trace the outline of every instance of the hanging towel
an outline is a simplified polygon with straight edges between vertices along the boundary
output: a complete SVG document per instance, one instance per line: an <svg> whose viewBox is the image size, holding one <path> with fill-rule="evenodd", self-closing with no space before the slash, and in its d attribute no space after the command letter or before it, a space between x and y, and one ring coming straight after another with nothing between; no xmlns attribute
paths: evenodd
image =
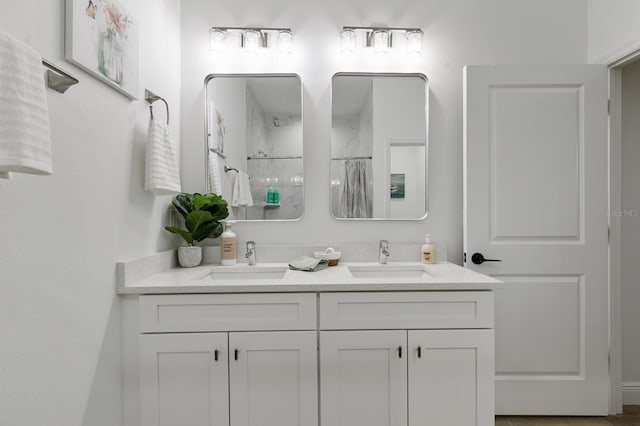
<svg viewBox="0 0 640 426"><path fill-rule="evenodd" d="M342 182L342 188L340 202L340 217L345 218L368 218L372 217L372 199L367 185L368 177L366 160L361 159L351 160L345 160L345 167Z"/></svg>
<svg viewBox="0 0 640 426"><path fill-rule="evenodd" d="M220 174L220 169L218 159L218 154L209 150L208 155L208 175L210 190L213 193L220 195L222 194L222 184Z"/></svg>
<svg viewBox="0 0 640 426"><path fill-rule="evenodd" d="M0 31L0 176L8 179L8 172L16 172L43 175L52 175L51 143L48 110L41 56L29 46Z"/></svg>
<svg viewBox="0 0 640 426"><path fill-rule="evenodd" d="M149 128L145 172L145 189L150 191L157 195L169 195L181 192L181 186L179 173L177 151L170 136L168 125L159 120L151 119Z"/></svg>
<svg viewBox="0 0 640 426"><path fill-rule="evenodd" d="M232 197L231 206L234 207L242 207L240 206L248 207L253 205L253 200L252 200L250 184L249 179L249 175L242 171L238 171L235 176L233 183L232 192Z"/></svg>

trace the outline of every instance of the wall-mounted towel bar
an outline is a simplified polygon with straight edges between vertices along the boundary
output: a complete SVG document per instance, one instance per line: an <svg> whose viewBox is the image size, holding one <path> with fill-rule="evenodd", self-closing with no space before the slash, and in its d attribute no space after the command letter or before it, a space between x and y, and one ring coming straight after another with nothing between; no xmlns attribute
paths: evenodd
<svg viewBox="0 0 640 426"><path fill-rule="evenodd" d="M145 100L150 104L149 108L150 108L151 117L153 120L153 108L152 104L157 101L160 100L164 103L166 107L166 111L167 125L169 125L169 109L167 101L163 98L147 89L145 89Z"/></svg>
<svg viewBox="0 0 640 426"><path fill-rule="evenodd" d="M42 58L42 64L47 68L46 72L47 80L47 85L48 87L61 93L63 93L70 87L74 85L79 83L79 80L50 62Z"/></svg>
<svg viewBox="0 0 640 426"><path fill-rule="evenodd" d="M214 153L221 157L226 159L226 155L217 149L215 148L209 148L210 152Z"/></svg>
<svg viewBox="0 0 640 426"><path fill-rule="evenodd" d="M239 173L239 170L236 168L230 167L226 165L225 164L224 169L225 173L228 173L230 171L235 171Z"/></svg>

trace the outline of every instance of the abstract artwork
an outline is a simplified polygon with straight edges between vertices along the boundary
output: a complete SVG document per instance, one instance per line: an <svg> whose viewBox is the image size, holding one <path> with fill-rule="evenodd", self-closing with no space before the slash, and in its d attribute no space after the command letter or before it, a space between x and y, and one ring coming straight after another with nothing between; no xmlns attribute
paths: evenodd
<svg viewBox="0 0 640 426"><path fill-rule="evenodd" d="M136 95L138 91L138 22L124 6L118 0L67 0L66 9L66 38L65 55L66 59L90 73L99 79L132 99L136 99Z"/></svg>
<svg viewBox="0 0 640 426"><path fill-rule="evenodd" d="M405 198L405 174L390 174L390 198L394 199L395 198Z"/></svg>

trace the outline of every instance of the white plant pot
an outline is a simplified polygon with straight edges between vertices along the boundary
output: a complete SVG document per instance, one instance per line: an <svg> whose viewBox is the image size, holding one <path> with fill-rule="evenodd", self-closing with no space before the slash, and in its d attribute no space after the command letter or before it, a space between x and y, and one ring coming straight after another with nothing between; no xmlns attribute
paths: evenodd
<svg viewBox="0 0 640 426"><path fill-rule="evenodd" d="M179 264L183 267L194 267L200 265L202 258L202 248L195 246L187 246L185 247L179 247L178 252L178 256Z"/></svg>

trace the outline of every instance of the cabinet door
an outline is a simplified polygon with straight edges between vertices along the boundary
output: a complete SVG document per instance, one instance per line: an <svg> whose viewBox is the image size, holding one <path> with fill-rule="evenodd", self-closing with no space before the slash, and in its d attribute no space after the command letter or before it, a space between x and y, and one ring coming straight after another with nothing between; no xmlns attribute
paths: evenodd
<svg viewBox="0 0 640 426"><path fill-rule="evenodd" d="M419 330L408 332L409 355L408 359L409 383L408 388L409 426L437 425L460 426L494 426L494 368L493 359L494 345L493 330Z"/></svg>
<svg viewBox="0 0 640 426"><path fill-rule="evenodd" d="M407 424L407 395L406 330L394 330L392 331L324 331L320 333L320 376L321 398L321 426L398 426Z"/></svg>
<svg viewBox="0 0 640 426"><path fill-rule="evenodd" d="M141 400L141 426L228 426L228 384L227 333L204 333L202 334L161 334L140 336Z"/></svg>
<svg viewBox="0 0 640 426"><path fill-rule="evenodd" d="M317 339L315 331L297 332L238 332L229 334L230 380L230 414L232 426L316 426L318 421L317 384Z"/></svg>

